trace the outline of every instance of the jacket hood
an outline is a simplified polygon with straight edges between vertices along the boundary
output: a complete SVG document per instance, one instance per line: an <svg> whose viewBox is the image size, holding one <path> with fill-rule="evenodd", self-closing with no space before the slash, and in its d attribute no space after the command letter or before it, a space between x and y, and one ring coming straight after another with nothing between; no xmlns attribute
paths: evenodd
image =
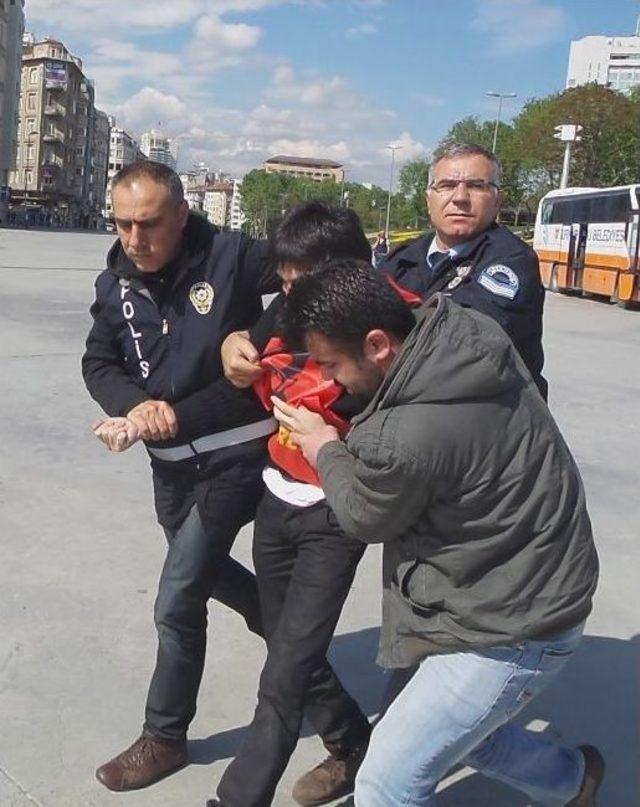
<svg viewBox="0 0 640 807"><path fill-rule="evenodd" d="M198 262L204 257L212 239L218 229L203 218L190 212L184 232L181 250L179 256L181 265L189 266L193 263ZM127 279L144 277L144 273L141 273L127 256L118 238L110 249L107 256L107 265L110 271L118 277Z"/></svg>
<svg viewBox="0 0 640 807"><path fill-rule="evenodd" d="M416 326L407 338L378 391L363 416L376 409L415 404L457 402L497 397L518 386L523 386L522 371L518 368L516 353L507 335L492 319L475 311L460 307L442 294L437 294L416 311Z"/></svg>

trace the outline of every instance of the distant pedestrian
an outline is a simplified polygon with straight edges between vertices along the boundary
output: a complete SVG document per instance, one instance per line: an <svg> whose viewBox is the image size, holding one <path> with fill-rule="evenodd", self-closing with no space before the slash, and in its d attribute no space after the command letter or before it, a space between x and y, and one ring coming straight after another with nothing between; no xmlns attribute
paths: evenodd
<svg viewBox="0 0 640 807"><path fill-rule="evenodd" d="M373 252L372 250L373 257L372 262L375 267L379 267L388 255L389 250L387 237L384 231L380 231L377 236L377 240L373 246Z"/></svg>

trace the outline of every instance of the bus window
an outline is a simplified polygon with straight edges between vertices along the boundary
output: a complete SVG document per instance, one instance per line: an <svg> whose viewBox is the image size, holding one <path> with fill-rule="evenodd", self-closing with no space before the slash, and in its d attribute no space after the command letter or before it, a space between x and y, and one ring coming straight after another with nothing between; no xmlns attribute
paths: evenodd
<svg viewBox="0 0 640 807"><path fill-rule="evenodd" d="M623 223L629 221L631 213L631 205L628 191L620 193L615 193L607 194L597 197L591 198L591 221L599 223Z"/></svg>
<svg viewBox="0 0 640 807"><path fill-rule="evenodd" d="M554 206L552 201L545 201L542 206L541 217L541 224L550 224L553 220L553 210Z"/></svg>
<svg viewBox="0 0 640 807"><path fill-rule="evenodd" d="M551 223L564 224L569 224L583 222L589 220L589 215L590 199L580 198L572 198L554 202L551 219Z"/></svg>

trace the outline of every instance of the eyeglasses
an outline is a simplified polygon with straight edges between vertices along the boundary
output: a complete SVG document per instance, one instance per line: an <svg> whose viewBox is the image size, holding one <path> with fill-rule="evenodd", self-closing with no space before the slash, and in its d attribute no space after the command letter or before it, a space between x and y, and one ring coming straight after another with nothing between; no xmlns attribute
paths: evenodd
<svg viewBox="0 0 640 807"><path fill-rule="evenodd" d="M439 194L453 194L457 189L459 185L463 185L466 190L471 194L486 194L490 192L492 188L499 189L499 185L494 182L481 179L469 179L465 180L443 179L430 185L430 189Z"/></svg>

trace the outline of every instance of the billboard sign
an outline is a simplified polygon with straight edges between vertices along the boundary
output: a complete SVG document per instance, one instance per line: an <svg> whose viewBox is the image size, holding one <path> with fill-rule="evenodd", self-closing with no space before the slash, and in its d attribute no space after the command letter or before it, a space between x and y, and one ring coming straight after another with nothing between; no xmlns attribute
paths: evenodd
<svg viewBox="0 0 640 807"><path fill-rule="evenodd" d="M65 90L67 89L67 66L65 62L57 61L49 61L45 63L45 84L48 89L52 89L59 88Z"/></svg>

